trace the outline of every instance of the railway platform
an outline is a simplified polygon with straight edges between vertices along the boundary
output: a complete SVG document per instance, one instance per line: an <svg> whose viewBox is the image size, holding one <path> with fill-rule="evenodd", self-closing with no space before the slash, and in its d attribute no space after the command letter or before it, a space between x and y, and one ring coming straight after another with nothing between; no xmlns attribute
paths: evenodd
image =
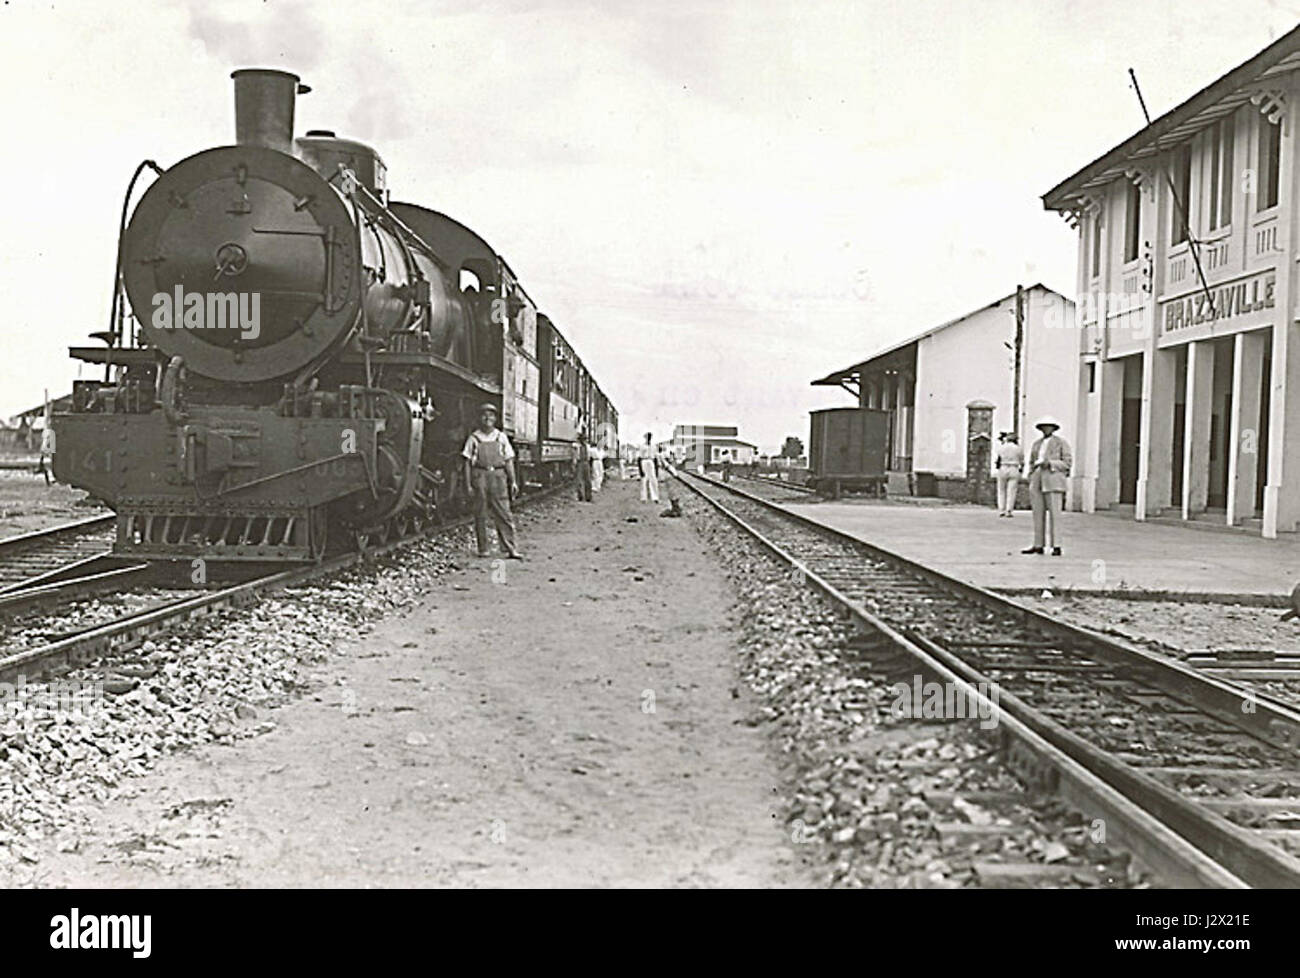
<svg viewBox="0 0 1300 978"><path fill-rule="evenodd" d="M810 502L781 500L784 505L819 522L981 586L1010 593L1037 593L1046 590L1106 595L1127 591L1180 599L1229 599L1255 604L1281 604L1300 577L1300 534L1272 541L1248 534L1128 520L1110 514L1063 513L1061 557L1023 555L1019 551L1032 543L1032 516L1019 510L1012 519L999 519L993 509L966 505L927 506L872 500Z"/></svg>

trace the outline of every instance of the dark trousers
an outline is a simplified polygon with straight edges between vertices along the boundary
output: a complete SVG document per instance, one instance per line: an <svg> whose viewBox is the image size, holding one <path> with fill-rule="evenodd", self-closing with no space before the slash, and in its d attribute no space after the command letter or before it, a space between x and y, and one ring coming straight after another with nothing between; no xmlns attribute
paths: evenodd
<svg viewBox="0 0 1300 978"><path fill-rule="evenodd" d="M477 549L481 553L487 552L487 522L490 512L503 550L508 554L516 551L515 529L510 503L507 477L504 470L489 470L476 468L471 471L471 484L476 502L474 520Z"/></svg>
<svg viewBox="0 0 1300 978"><path fill-rule="evenodd" d="M575 466L574 483L578 501L592 502L592 488L591 467L589 462L577 462Z"/></svg>

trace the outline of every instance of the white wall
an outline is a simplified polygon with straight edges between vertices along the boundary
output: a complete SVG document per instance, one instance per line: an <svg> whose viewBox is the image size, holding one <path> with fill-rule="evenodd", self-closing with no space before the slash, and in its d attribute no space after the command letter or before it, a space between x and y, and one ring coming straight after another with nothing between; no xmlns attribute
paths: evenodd
<svg viewBox="0 0 1300 978"><path fill-rule="evenodd" d="M913 470L955 475L965 475L967 403L980 399L994 404L994 432L1013 429L1015 301L1012 297L920 340L918 345L915 432L913 443ZM1074 328L1073 304L1049 291L1036 289L1027 292L1024 356L1022 444L1026 444L1035 420L1048 413L1060 419L1063 437L1073 439L1078 369L1078 336Z"/></svg>
<svg viewBox="0 0 1300 978"><path fill-rule="evenodd" d="M1060 295L1045 290L1034 292L1031 296L1024 354L1024 397L1022 423L1022 444L1027 448L1030 442L1024 439L1037 437L1032 425L1044 415L1055 416L1061 423L1060 435L1077 451L1078 431L1076 414L1078 403L1077 391L1080 372L1079 337L1076 329L1074 304ZM1010 413L1006 417L1010 428Z"/></svg>

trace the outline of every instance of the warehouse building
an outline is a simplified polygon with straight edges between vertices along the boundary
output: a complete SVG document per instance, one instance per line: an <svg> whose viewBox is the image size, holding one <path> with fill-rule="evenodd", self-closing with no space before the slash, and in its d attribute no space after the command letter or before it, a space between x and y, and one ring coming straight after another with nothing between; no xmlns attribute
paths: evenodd
<svg viewBox="0 0 1300 978"><path fill-rule="evenodd" d="M1079 232L1077 276L1080 451L1076 452L1077 497L1086 511L1131 507L1136 519L1197 519L1256 528L1267 538L1296 529L1300 516L1300 341L1296 331L1297 279L1297 106L1300 102L1300 33L1296 29L1044 194L1044 207L1062 213Z"/></svg>
<svg viewBox="0 0 1300 978"><path fill-rule="evenodd" d="M1073 439L1078 357L1073 303L1065 296L1041 284L1014 291L981 308L888 347L865 360L814 381L814 386L840 386L857 399L860 407L882 409L890 413L886 453L889 491L985 502L993 495L990 460L999 431L1017 431L1027 449L1035 420L1050 413L1060 420L1064 437Z"/></svg>

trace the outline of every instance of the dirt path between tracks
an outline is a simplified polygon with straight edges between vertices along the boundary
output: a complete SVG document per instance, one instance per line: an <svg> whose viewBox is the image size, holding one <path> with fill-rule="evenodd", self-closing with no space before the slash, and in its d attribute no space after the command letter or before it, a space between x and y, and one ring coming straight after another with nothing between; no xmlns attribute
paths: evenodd
<svg viewBox="0 0 1300 978"><path fill-rule="evenodd" d="M732 596L687 520L659 518L660 506L638 503L635 484L614 482L589 505L554 506L525 532L526 562L468 559L405 615L384 620L362 641L340 648L327 668L331 680L305 699L270 713L278 727L261 737L174 756L91 813L97 829L72 852L52 852L41 863L38 886L801 886L813 879L787 839L782 820L779 761L771 744L751 724L756 707L739 685L727 623Z"/></svg>

